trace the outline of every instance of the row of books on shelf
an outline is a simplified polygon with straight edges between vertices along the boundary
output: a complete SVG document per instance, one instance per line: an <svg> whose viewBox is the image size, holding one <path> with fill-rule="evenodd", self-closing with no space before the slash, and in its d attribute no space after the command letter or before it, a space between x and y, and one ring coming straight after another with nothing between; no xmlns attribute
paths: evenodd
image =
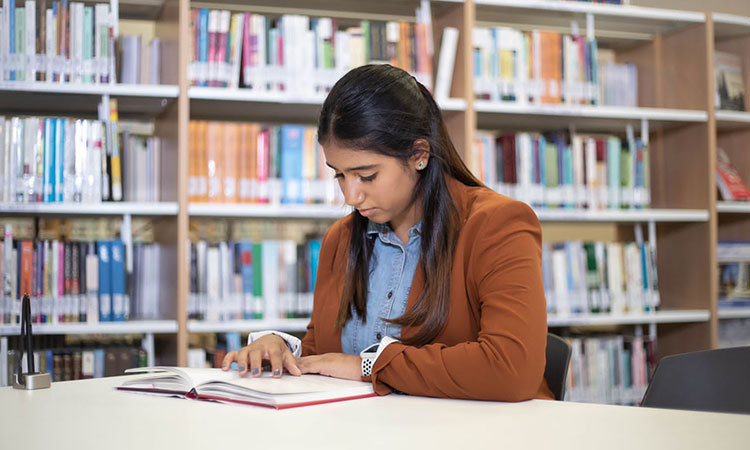
<svg viewBox="0 0 750 450"><path fill-rule="evenodd" d="M33 0L7 0L0 11L0 81L22 81L29 82L40 81L64 83L105 83L114 82L115 63L113 25L117 19L109 4L101 3L89 7L80 2Z"/></svg>
<svg viewBox="0 0 750 450"><path fill-rule="evenodd" d="M717 246L717 258L719 266L719 276L718 289L719 307L750 307L750 242L746 241L720 241Z"/></svg>
<svg viewBox="0 0 750 450"><path fill-rule="evenodd" d="M572 34L564 34L557 31L541 30L524 31L506 27L474 28L472 36L474 79L474 94L478 99L526 104L600 104L622 106L637 106L637 67L632 64L616 64L613 51L599 50L592 23L587 23L586 36L579 34L575 22Z"/></svg>
<svg viewBox="0 0 750 450"><path fill-rule="evenodd" d="M213 245L204 240L189 244L190 266L190 293L188 301L188 318L211 321L221 321L243 319L286 318L307 318L312 314L313 294L319 257L321 240L313 238L299 243L292 240L271 240L255 241L248 239L224 242Z"/></svg>
<svg viewBox="0 0 750 450"><path fill-rule="evenodd" d="M483 131L476 136L474 158L469 164L483 182L501 193L537 206L552 207L571 207L595 209L610 208L646 208L650 202L649 149L647 143L630 132L625 140L616 136L571 134L565 133L531 133L527 132L511 133Z"/></svg>
<svg viewBox="0 0 750 450"><path fill-rule="evenodd" d="M195 86L247 87L257 91L281 92L302 95L327 92L339 78L351 69L372 62L386 62L415 74L427 86L432 87L432 59L433 51L430 1L422 0L416 11L416 23L401 21L360 20L357 26L345 26L336 19L289 14L273 17L249 12L235 13L225 10L193 9L191 25L191 58L188 77Z"/></svg>
<svg viewBox="0 0 750 450"><path fill-rule="evenodd" d="M342 204L342 195L333 177L333 170L326 166L322 149L318 146L315 127L299 125L285 125L275 126L249 123L191 121L189 127L190 140L189 153L189 182L188 193L190 202L291 203L309 203Z"/></svg>
<svg viewBox="0 0 750 450"><path fill-rule="evenodd" d="M591 242L569 241L558 243L544 243L542 247L542 259L543 279L548 313L563 317L577 314L604 313L618 315L632 313L654 312L659 306L660 298L654 245L649 242L640 243L632 242Z"/></svg>
<svg viewBox="0 0 750 450"><path fill-rule="evenodd" d="M56 203L61 202L94 203L105 201L159 201L161 173L161 147L159 138L134 135L127 130L120 134L117 130L116 102L112 101L112 122L82 119L45 117L0 117L0 201L22 203Z"/></svg>
<svg viewBox="0 0 750 450"><path fill-rule="evenodd" d="M159 310L159 294L161 263L161 251L159 245L139 242L127 247L121 239L90 238L75 236L70 239L60 239L59 235L47 240L43 229L37 236L27 231L14 236L12 225L6 223L4 238L0 247L0 279L2 283L2 297L0 303L0 324L16 324L20 322L20 300L24 294L29 294L31 301L33 322L38 323L91 323L129 320L132 316L144 319L156 319L163 311Z"/></svg>
<svg viewBox="0 0 750 450"><path fill-rule="evenodd" d="M576 337L567 339L571 347L571 357L568 373L565 400L579 402L632 405L639 404L645 392L651 375L656 366L655 339L644 338L637 330L635 335Z"/></svg>
<svg viewBox="0 0 750 450"><path fill-rule="evenodd" d="M125 369L147 366L148 355L145 350L130 340L114 340L105 344L100 341L67 342L63 336L34 336L34 365L37 371L49 373L53 382L77 380L122 375ZM19 359L19 337L0 337L0 387L11 385L18 363L25 371L27 354L23 354Z"/></svg>

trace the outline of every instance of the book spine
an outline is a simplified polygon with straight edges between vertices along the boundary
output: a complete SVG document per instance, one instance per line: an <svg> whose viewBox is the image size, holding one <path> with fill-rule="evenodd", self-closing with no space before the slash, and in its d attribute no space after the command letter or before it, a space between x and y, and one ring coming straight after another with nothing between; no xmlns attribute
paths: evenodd
<svg viewBox="0 0 750 450"><path fill-rule="evenodd" d="M112 296L111 300L112 304L112 309L111 313L112 321L123 321L127 320L127 298L125 288L124 244L121 240L116 239L109 242L110 250L110 264L111 276L110 280Z"/></svg>
<svg viewBox="0 0 750 450"><path fill-rule="evenodd" d="M284 192L282 198L282 202L287 203L301 203L302 199L301 191L302 178L303 145L304 126L284 125L281 129L280 155L281 159L281 177L284 188Z"/></svg>
<svg viewBox="0 0 750 450"><path fill-rule="evenodd" d="M122 201L123 197L123 189L122 184L120 140L118 130L118 105L116 99L110 99L110 111L109 134L111 141L108 142L110 151L110 162L109 166L111 173L111 177L103 178L102 184L103 192L105 187L109 185L109 179L111 179L111 201ZM107 200L107 193L103 193L103 199Z"/></svg>
<svg viewBox="0 0 750 450"><path fill-rule="evenodd" d="M111 245L109 241L103 240L97 241L97 249L99 260L98 274L99 280L99 322L105 322L112 321L112 286L111 282L112 278L111 263Z"/></svg>
<svg viewBox="0 0 750 450"><path fill-rule="evenodd" d="M100 318L99 297L99 282L100 278L99 271L99 258L96 252L96 244L92 241L89 246L89 252L85 255L86 278L85 288L87 305L86 310L86 315L87 323L94 324L98 322Z"/></svg>

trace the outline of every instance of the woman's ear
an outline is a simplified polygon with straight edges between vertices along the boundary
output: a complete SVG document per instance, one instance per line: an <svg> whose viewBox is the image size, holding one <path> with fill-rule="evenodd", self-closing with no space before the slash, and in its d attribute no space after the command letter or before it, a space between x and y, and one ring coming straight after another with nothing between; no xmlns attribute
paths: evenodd
<svg viewBox="0 0 750 450"><path fill-rule="evenodd" d="M418 139L413 142L412 148L413 154L410 159L410 164L418 171L420 171L427 167L430 157L430 146L428 142L424 139Z"/></svg>

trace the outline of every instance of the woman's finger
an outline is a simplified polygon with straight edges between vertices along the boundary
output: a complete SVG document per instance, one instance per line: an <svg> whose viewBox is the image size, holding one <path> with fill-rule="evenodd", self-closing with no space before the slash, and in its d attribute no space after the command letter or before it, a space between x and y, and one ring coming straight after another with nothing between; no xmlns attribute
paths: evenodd
<svg viewBox="0 0 750 450"><path fill-rule="evenodd" d="M298 366L294 357L290 351L287 349L283 354L283 364L289 373L295 376L300 376L302 373Z"/></svg>
<svg viewBox="0 0 750 450"><path fill-rule="evenodd" d="M268 358L270 362L271 366L272 376L277 378L281 376L283 368L282 351L277 346L273 346L268 349Z"/></svg>
<svg viewBox="0 0 750 450"><path fill-rule="evenodd" d="M253 377L257 377L261 376L262 370L262 350L258 349L254 349L249 352L249 360L251 373Z"/></svg>
<svg viewBox="0 0 750 450"><path fill-rule="evenodd" d="M228 371L231 365L235 360L237 353L236 351L231 351L233 352L228 352L225 356L222 363L222 370L224 371Z"/></svg>
<svg viewBox="0 0 750 450"><path fill-rule="evenodd" d="M250 350L249 346L242 348L238 353L237 358L238 372L243 376L247 374L248 366L248 354Z"/></svg>

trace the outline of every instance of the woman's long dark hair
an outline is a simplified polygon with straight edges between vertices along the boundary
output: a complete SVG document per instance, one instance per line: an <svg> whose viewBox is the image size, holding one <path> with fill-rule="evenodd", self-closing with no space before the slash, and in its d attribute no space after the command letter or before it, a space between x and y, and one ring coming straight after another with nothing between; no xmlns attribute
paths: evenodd
<svg viewBox="0 0 750 450"><path fill-rule="evenodd" d="M365 65L350 71L336 83L325 100L319 117L318 139L321 146L331 142L349 149L370 151L399 159L404 165L418 150L413 149L415 141L422 139L429 143L430 158L426 168L420 171L414 194L414 201L421 201L423 213L421 232L421 264L425 282L424 290L414 305L400 317L388 322L403 326L421 326L414 336L400 339L407 345L424 345L431 342L441 332L449 312L450 275L454 250L460 227L460 219L445 179L446 174L471 187L481 185L464 164L450 139L439 108L427 89L407 72L389 65ZM365 321L369 272L369 264L374 242L367 236L368 220L355 211L351 225L351 235L345 281L336 326L341 328L352 315L352 309Z"/></svg>

